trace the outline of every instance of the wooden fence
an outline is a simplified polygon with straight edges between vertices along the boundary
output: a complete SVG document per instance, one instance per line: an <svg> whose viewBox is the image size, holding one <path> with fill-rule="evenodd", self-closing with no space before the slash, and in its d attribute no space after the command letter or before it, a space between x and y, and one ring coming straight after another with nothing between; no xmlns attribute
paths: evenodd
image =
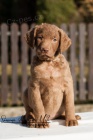
<svg viewBox="0 0 93 140"><path fill-rule="evenodd" d="M10 27L6 24L2 24L0 27L0 105L18 105L22 104L22 101L21 96L23 92L27 86L27 82L30 75L30 70L31 56L31 51L26 47L27 45L24 39L25 34L29 28L27 24L23 24L19 27L17 24L13 23ZM81 23L77 25L73 23L73 24L66 25L68 24L62 24L61 27L70 37L72 41L72 44L68 51L64 53L65 56L69 62L71 69L74 83L75 99L76 102L93 102L93 24L91 23L87 25L83 23ZM31 27L35 25L31 25Z"/></svg>

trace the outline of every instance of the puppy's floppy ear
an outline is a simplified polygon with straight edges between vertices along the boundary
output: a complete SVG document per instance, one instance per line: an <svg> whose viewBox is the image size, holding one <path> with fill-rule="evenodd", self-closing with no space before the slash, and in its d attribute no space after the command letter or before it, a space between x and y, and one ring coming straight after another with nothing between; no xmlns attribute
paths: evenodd
<svg viewBox="0 0 93 140"><path fill-rule="evenodd" d="M59 29L60 41L60 51L61 53L65 51L69 48L71 44L71 40L67 35L62 29Z"/></svg>
<svg viewBox="0 0 93 140"><path fill-rule="evenodd" d="M31 29L26 33L25 38L26 41L29 47L34 48L35 42L35 40L37 27L36 25L33 29Z"/></svg>

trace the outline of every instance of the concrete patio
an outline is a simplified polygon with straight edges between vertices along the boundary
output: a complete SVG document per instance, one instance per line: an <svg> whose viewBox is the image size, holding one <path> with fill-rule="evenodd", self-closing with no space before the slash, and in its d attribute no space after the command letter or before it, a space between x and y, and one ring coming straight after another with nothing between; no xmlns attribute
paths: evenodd
<svg viewBox="0 0 93 140"><path fill-rule="evenodd" d="M77 139L81 140L82 139L87 140L91 138L93 138L93 112L87 112L83 113L78 113L81 117L83 119L79 120L79 125L77 126L71 127L67 127L63 124L65 123L64 120L56 120L50 121L50 128L45 129L27 128L26 126L22 126L20 123L20 116L16 117L6 118L4 118L4 115L0 120L0 139L4 139L11 140L15 138L15 139L20 140L26 139L27 140L32 140L30 139L37 140L44 140L51 139L55 140L60 139L60 140L62 139L69 140L69 139L73 140Z"/></svg>

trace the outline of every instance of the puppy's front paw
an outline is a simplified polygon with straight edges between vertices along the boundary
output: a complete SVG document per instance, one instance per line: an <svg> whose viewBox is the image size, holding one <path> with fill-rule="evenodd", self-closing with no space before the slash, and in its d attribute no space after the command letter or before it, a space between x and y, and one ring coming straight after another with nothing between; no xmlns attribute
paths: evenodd
<svg viewBox="0 0 93 140"><path fill-rule="evenodd" d="M27 124L27 126L31 128L35 128L36 122L34 119L28 119Z"/></svg>
<svg viewBox="0 0 93 140"><path fill-rule="evenodd" d="M42 115L36 119L34 115L30 114L30 116L27 121L27 126L31 128L49 128L49 122L48 121L50 116L46 114L45 115L43 118Z"/></svg>
<svg viewBox="0 0 93 140"><path fill-rule="evenodd" d="M66 120L66 124L65 122L66 126L77 126L78 125L78 121L76 120Z"/></svg>
<svg viewBox="0 0 93 140"><path fill-rule="evenodd" d="M39 122L35 120L31 119L30 118L27 122L27 126L31 128L49 128L49 123L47 122Z"/></svg>
<svg viewBox="0 0 93 140"><path fill-rule="evenodd" d="M38 125L39 127L37 128L49 128L49 123L47 122L42 122L38 123Z"/></svg>

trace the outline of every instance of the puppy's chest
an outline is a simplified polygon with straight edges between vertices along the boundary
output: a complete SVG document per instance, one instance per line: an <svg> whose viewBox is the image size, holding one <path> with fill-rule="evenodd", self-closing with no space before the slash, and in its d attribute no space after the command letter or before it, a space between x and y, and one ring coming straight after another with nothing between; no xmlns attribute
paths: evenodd
<svg viewBox="0 0 93 140"><path fill-rule="evenodd" d="M40 79L44 79L48 80L52 78L52 79L56 79L64 76L65 75L63 67L59 64L56 65L54 64L49 65L45 63L45 64L40 65L35 67L34 71L35 71L36 78Z"/></svg>

